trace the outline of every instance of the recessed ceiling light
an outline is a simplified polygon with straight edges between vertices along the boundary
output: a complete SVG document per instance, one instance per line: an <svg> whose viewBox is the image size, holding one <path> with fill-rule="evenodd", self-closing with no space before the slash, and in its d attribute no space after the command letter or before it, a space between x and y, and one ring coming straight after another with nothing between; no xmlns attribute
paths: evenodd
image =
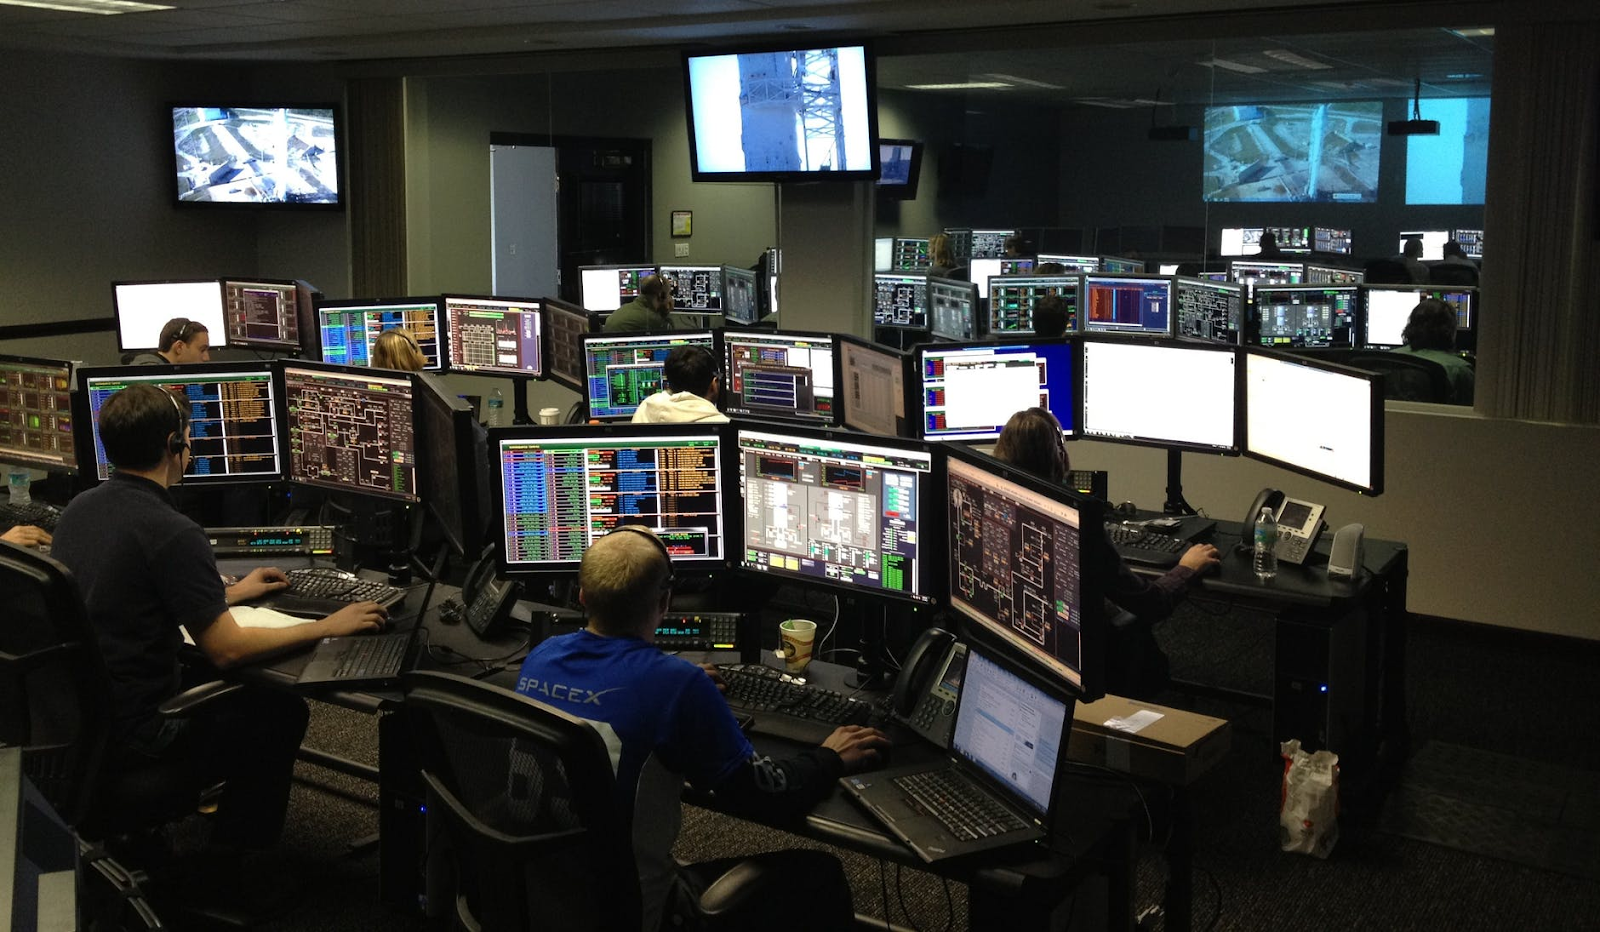
<svg viewBox="0 0 1600 932"><path fill-rule="evenodd" d="M950 83L918 84L906 85L906 89L931 90L987 89L1008 89L1014 86L1008 83L995 81L968 81L970 82Z"/></svg>
<svg viewBox="0 0 1600 932"><path fill-rule="evenodd" d="M786 23L779 26L780 30L793 31L810 31L813 27L807 24L801 23Z"/></svg>
<svg viewBox="0 0 1600 932"><path fill-rule="evenodd" d="M1474 80L1481 79L1485 77L1482 73L1468 72L1463 73L1454 73L1445 75L1445 79L1455 81Z"/></svg>
<svg viewBox="0 0 1600 932"><path fill-rule="evenodd" d="M1491 26L1479 27L1452 29L1448 31L1465 38L1484 37L1491 37L1495 35L1495 27Z"/></svg>
<svg viewBox="0 0 1600 932"><path fill-rule="evenodd" d="M1288 50L1278 49L1264 50L1263 55L1274 60L1306 70L1331 70L1332 66Z"/></svg>
<svg viewBox="0 0 1600 932"><path fill-rule="evenodd" d="M139 2L132 0L0 0L0 5L7 5L42 9L65 12L104 15L157 11L174 9L174 6Z"/></svg>
<svg viewBox="0 0 1600 932"><path fill-rule="evenodd" d="M1243 74L1257 74L1266 73L1267 69L1225 59L1215 59L1199 62L1200 66L1218 68Z"/></svg>
<svg viewBox="0 0 1600 932"><path fill-rule="evenodd" d="M1131 109L1135 104L1125 100L1106 98L1076 98L1073 102L1084 105L1115 109Z"/></svg>
<svg viewBox="0 0 1600 932"><path fill-rule="evenodd" d="M993 73L979 76L1001 82L1005 82L1015 85L1022 85L1032 87L1048 89L1061 89L1060 85L1007 74Z"/></svg>

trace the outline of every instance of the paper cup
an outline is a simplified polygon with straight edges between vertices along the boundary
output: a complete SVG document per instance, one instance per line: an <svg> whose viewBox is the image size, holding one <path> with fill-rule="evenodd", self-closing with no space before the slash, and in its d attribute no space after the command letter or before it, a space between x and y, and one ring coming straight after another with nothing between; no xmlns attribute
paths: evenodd
<svg viewBox="0 0 1600 932"><path fill-rule="evenodd" d="M538 422L542 425L555 425L560 423L561 409L557 407L546 407L539 410L538 415Z"/></svg>
<svg viewBox="0 0 1600 932"><path fill-rule="evenodd" d="M788 619L780 623L780 634L787 672L798 673L804 671L811 661L817 625L814 621L803 619Z"/></svg>

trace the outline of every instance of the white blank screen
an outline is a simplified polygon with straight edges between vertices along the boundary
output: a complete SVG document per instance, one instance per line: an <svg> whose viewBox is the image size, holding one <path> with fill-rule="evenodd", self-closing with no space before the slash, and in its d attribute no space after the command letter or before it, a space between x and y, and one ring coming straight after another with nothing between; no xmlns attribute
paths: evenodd
<svg viewBox="0 0 1600 932"><path fill-rule="evenodd" d="M1234 445L1235 401L1235 355L1234 351L1085 340L1083 347L1082 397L1083 403L1083 429L1086 436L1198 445L1230 450Z"/></svg>
<svg viewBox="0 0 1600 932"><path fill-rule="evenodd" d="M989 298L989 278L1001 276L1002 272L1002 259L971 259L969 267L969 280L977 285L980 298L985 299Z"/></svg>
<svg viewBox="0 0 1600 932"><path fill-rule="evenodd" d="M1365 346L1398 346L1403 344L1402 332L1412 311L1421 299L1421 291L1405 290L1394 291L1377 289L1367 291Z"/></svg>
<svg viewBox="0 0 1600 932"><path fill-rule="evenodd" d="M1443 245L1449 238L1449 231L1427 231L1401 232L1399 251L1403 253L1406 241L1410 239L1420 239L1423 245L1423 251L1421 259L1427 261L1438 261L1443 259Z"/></svg>
<svg viewBox="0 0 1600 932"><path fill-rule="evenodd" d="M115 286L115 299L121 346L124 350L158 349L161 328L171 319L181 317L200 322L207 327L210 347L226 346L222 286L219 280L189 282L163 282L119 284Z"/></svg>
<svg viewBox="0 0 1600 932"><path fill-rule="evenodd" d="M615 311L621 307L619 270L614 269L582 269L581 274L581 303L587 310L602 311Z"/></svg>
<svg viewBox="0 0 1600 932"><path fill-rule="evenodd" d="M1368 379L1251 353L1246 362L1246 451L1363 488L1371 488L1373 385Z"/></svg>

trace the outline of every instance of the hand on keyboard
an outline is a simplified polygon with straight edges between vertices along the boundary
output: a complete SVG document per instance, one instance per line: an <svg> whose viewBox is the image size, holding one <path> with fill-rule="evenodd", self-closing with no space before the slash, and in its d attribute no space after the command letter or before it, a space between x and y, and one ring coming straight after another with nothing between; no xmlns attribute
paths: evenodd
<svg viewBox="0 0 1600 932"><path fill-rule="evenodd" d="M31 525L18 525L0 534L0 540L23 547L38 547L51 544L52 540L50 533L41 528Z"/></svg>
<svg viewBox="0 0 1600 932"><path fill-rule="evenodd" d="M229 594L234 602L247 602L289 587L289 578L281 569L274 567L258 567L229 588Z"/></svg>
<svg viewBox="0 0 1600 932"><path fill-rule="evenodd" d="M727 693L727 684L715 664L707 663L697 664L712 680L720 692Z"/></svg>
<svg viewBox="0 0 1600 932"><path fill-rule="evenodd" d="M327 636L339 636L369 633L380 631L387 619L387 611L377 603L369 601L353 603L328 616L326 620L330 628Z"/></svg>
<svg viewBox="0 0 1600 932"><path fill-rule="evenodd" d="M835 751L843 761L846 774L879 767L886 762L891 742L885 733L876 728L858 725L845 725L839 727L822 743L822 747Z"/></svg>
<svg viewBox="0 0 1600 932"><path fill-rule="evenodd" d="M1179 560L1179 564L1193 570L1197 573L1202 573L1220 566L1220 553L1216 547L1210 544L1201 543L1190 547Z"/></svg>

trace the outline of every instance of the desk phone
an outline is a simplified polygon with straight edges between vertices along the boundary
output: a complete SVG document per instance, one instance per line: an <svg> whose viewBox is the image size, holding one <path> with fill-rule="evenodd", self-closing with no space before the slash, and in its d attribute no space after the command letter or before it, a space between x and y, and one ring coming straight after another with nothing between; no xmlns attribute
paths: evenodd
<svg viewBox="0 0 1600 932"><path fill-rule="evenodd" d="M1271 508L1278 526L1278 539L1274 549L1278 560L1302 566L1326 526L1323 518L1326 508L1320 504L1289 498L1280 491L1268 487L1258 494L1243 524L1241 549L1248 549L1251 532L1262 507Z"/></svg>

